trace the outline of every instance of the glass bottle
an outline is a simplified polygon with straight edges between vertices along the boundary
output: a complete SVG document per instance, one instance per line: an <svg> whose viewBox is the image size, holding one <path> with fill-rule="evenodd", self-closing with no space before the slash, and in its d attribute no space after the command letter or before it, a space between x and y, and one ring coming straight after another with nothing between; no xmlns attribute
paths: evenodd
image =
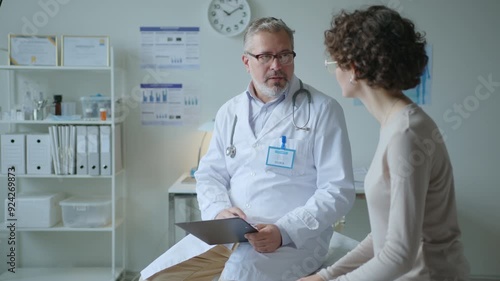
<svg viewBox="0 0 500 281"><path fill-rule="evenodd" d="M60 116L61 114L61 109L62 95L54 95L54 106L55 108L54 115Z"/></svg>

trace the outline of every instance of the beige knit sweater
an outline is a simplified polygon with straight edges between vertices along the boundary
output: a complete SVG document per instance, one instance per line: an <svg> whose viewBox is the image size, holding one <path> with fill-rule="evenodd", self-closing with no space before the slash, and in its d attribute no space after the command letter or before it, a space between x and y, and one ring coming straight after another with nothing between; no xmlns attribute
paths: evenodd
<svg viewBox="0 0 500 281"><path fill-rule="evenodd" d="M333 265L318 272L324 280L350 281L431 280L442 281L449 280L457 281L468 280L469 266L463 255L463 247L459 239L461 234L457 219L452 168L446 148L435 123L421 108L413 103L394 115L386 126L382 128L378 146L365 180L365 189L371 229L371 233L353 250Z"/></svg>

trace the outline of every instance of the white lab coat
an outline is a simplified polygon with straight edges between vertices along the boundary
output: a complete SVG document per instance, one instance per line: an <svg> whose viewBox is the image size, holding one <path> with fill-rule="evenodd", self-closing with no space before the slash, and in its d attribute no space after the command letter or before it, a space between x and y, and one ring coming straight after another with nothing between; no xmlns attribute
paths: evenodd
<svg viewBox="0 0 500 281"><path fill-rule="evenodd" d="M249 243L242 243L230 257L222 274L222 279L244 281L265 281L294 280L314 272L323 262L328 250L328 245L333 232L332 225L349 211L354 200L355 192L353 182L351 151L343 111L339 104L332 98L305 84L304 88L311 92L312 99L310 110L309 131L297 130L292 123L292 96L299 88L299 79L294 77L287 96L274 110L260 133L256 137L249 124L249 97L245 92L233 98L224 104L217 113L213 135L208 151L201 161L196 175L198 199L203 219L213 219L219 212L228 207L235 206L243 210L251 223L274 223L284 234L285 244L273 253L262 254L255 251ZM281 136L286 136L286 148L297 150L292 170L265 165L269 146L281 147ZM304 126L308 117L308 104L306 95L300 94L296 98L295 121L298 126ZM232 127L235 116L238 116L233 141L237 151L234 159L226 156L225 152L230 143ZM183 253L191 247L194 239L188 236L174 247ZM172 259L176 254L169 250L163 260L163 264L172 264L167 261L169 255ZM209 246L191 252L194 257L211 246ZM183 243L186 247L178 247Z"/></svg>

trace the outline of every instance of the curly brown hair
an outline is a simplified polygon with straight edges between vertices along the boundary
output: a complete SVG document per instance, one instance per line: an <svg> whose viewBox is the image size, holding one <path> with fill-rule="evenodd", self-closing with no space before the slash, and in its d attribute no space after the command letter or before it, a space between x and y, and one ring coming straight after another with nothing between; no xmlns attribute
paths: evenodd
<svg viewBox="0 0 500 281"><path fill-rule="evenodd" d="M369 86L376 88L381 88L389 90L404 90L413 88L420 83L420 77L425 69L428 59L425 49L426 42L424 33L416 32L413 22L403 17L397 12L385 6L372 6L364 10L359 10L349 13L343 10L332 18L331 28L324 32L325 37L324 41L327 51L341 69L350 71L354 66L356 79L366 81Z"/></svg>

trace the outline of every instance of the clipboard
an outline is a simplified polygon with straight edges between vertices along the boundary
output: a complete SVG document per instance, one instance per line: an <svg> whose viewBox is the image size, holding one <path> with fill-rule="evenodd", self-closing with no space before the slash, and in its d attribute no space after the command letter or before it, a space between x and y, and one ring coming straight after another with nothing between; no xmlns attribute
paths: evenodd
<svg viewBox="0 0 500 281"><path fill-rule="evenodd" d="M210 245L224 244L240 242L249 242L244 236L247 233L259 232L252 225L241 218L237 217L232 218L212 220L198 221L175 223L176 225Z"/></svg>

